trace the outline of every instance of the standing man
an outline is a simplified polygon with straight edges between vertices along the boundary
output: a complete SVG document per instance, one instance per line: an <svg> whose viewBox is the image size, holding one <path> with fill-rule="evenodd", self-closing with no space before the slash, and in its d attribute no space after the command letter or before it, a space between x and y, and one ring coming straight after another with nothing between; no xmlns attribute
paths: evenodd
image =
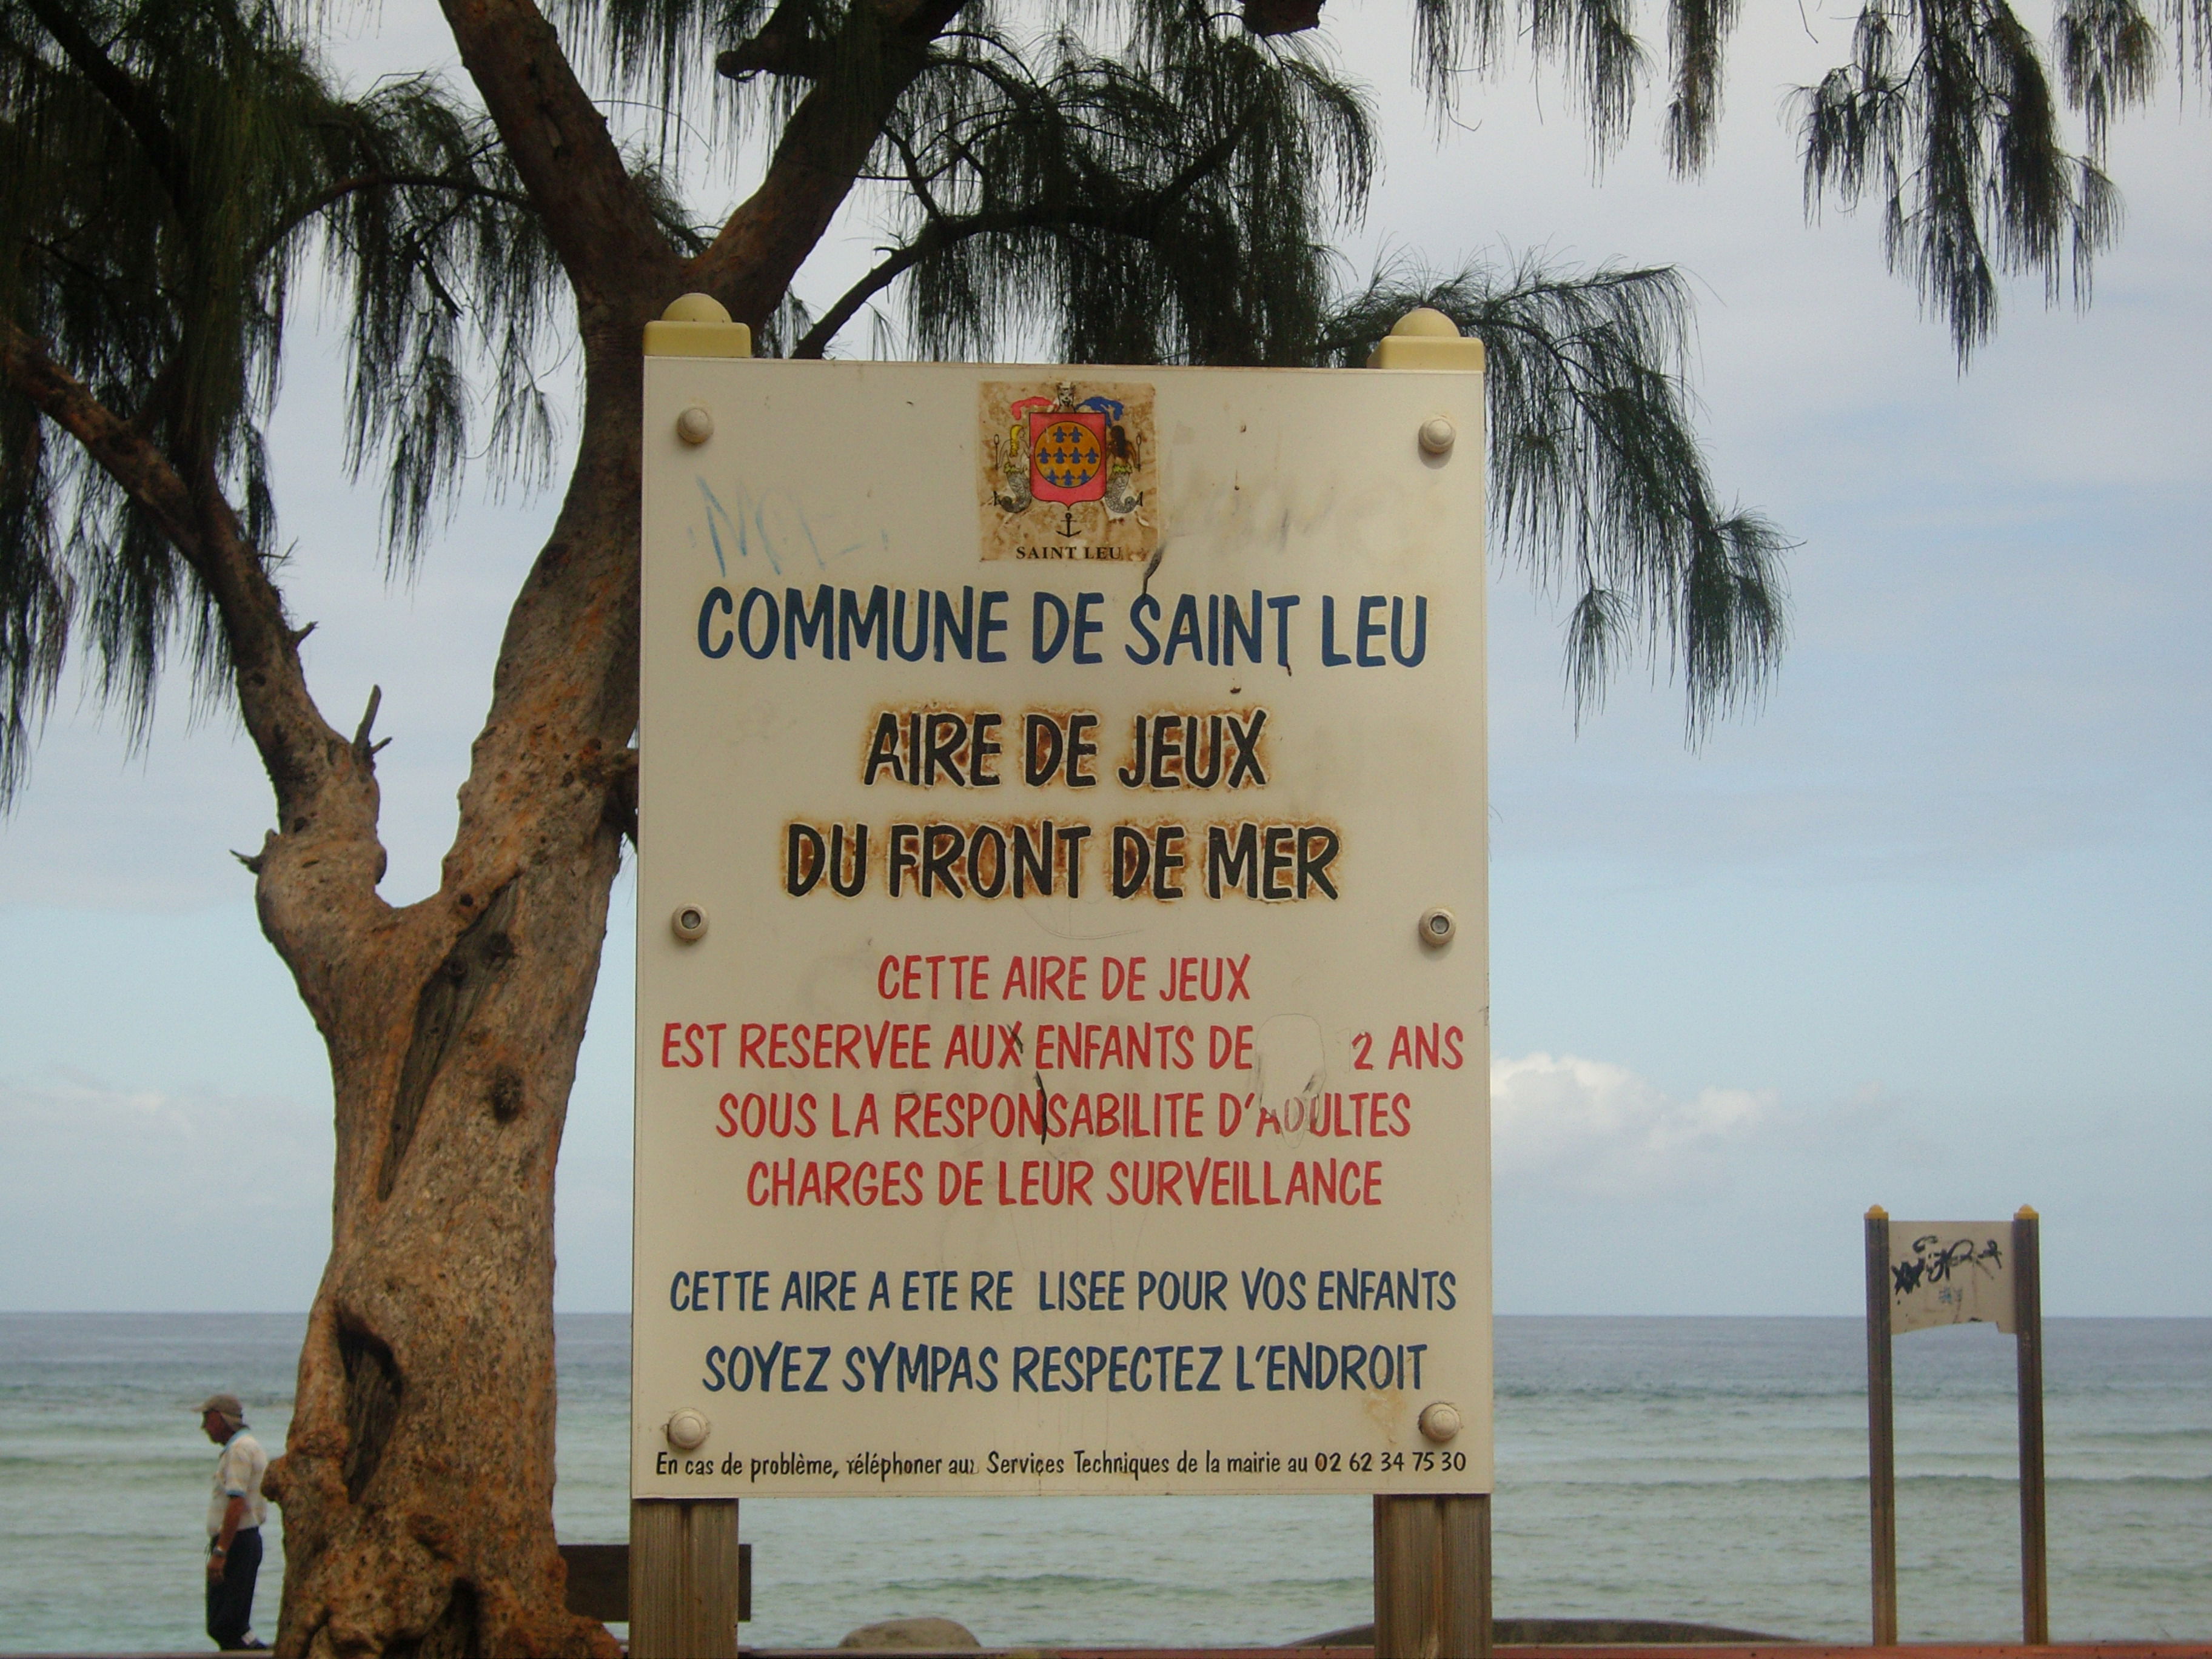
<svg viewBox="0 0 2212 1659"><path fill-rule="evenodd" d="M222 1650L264 1650L268 1644L251 1636L250 1620L257 1575L262 1557L261 1526L267 1509L261 1486L269 1460L264 1449L246 1429L240 1397L227 1392L210 1395L199 1408L204 1432L222 1449L216 1467L206 1520L210 1544L206 1566L206 1631Z"/></svg>

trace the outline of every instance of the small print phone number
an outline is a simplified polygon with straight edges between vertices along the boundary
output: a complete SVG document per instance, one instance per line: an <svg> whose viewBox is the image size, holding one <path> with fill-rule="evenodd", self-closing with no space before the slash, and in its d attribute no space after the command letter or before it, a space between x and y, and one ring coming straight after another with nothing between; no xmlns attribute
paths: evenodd
<svg viewBox="0 0 2212 1659"><path fill-rule="evenodd" d="M1291 1471L1321 1474L1419 1473L1463 1471L1467 1466L1467 1455L1460 1452L1363 1451L1348 1453L1324 1452L1291 1461Z"/></svg>

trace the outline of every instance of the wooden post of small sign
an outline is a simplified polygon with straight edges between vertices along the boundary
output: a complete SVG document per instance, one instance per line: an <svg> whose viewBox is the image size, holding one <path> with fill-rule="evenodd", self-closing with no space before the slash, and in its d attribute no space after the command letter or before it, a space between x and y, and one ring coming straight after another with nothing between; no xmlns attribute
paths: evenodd
<svg viewBox="0 0 2212 1659"><path fill-rule="evenodd" d="M2029 1645L2049 1643L2046 1569L2042 1358L2039 1281L2039 1222L2036 1210L2022 1206L2013 1222L2022 1567L2023 1639Z"/></svg>
<svg viewBox="0 0 2212 1659"><path fill-rule="evenodd" d="M1872 1640L1875 1645L1894 1645L1898 1640L1894 1431L1890 1298L1890 1224L1887 1212L1879 1205L1869 1207L1865 1218L1865 1249L1872 1582Z"/></svg>
<svg viewBox="0 0 2212 1659"><path fill-rule="evenodd" d="M738 1501L732 1499L634 1499L631 1504L629 1651L633 1659L737 1659L739 1604Z"/></svg>
<svg viewBox="0 0 2212 1659"><path fill-rule="evenodd" d="M1376 1495L1373 1500L1375 1568L1375 1659L1491 1659L1492 1635L1490 1495L1486 1494Z"/></svg>

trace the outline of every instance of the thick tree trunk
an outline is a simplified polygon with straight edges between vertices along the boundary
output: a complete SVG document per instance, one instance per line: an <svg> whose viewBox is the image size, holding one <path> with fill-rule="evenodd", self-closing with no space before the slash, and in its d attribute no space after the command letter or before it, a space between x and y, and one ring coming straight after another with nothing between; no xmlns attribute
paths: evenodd
<svg viewBox="0 0 2212 1659"><path fill-rule="evenodd" d="M331 1037L339 1138L332 1251L311 1316L288 1451L271 1483L283 1507L287 1558L280 1650L320 1655L612 1654L605 1630L567 1613L552 1526L556 1400L551 1307L553 1182L564 1113L601 945L617 836L605 827L585 845L517 875L480 903L480 915L426 973L416 952L364 940L362 967L383 985L350 1001Z"/></svg>
<svg viewBox="0 0 2212 1659"><path fill-rule="evenodd" d="M337 1148L331 1254L311 1316L287 1454L272 1465L267 1486L283 1506L288 1565L277 1646L283 1656L604 1655L617 1651L604 1627L568 1613L552 1524L556 1401L552 1322L554 1175L568 1096L594 983L626 814L636 705L638 319L585 319L589 360L579 463L558 525L514 606L439 893L399 911L359 890L381 873L366 733L352 745L369 799L367 811L289 817L257 859L261 920L325 1035L335 1085Z"/></svg>
<svg viewBox="0 0 2212 1659"><path fill-rule="evenodd" d="M270 1466L265 1487L283 1507L288 1564L276 1648L283 1656L615 1654L605 1630L568 1613L551 1521L556 1392L551 1314L554 1172L624 827L635 823L641 325L689 287L716 292L745 317L770 307L852 185L878 128L957 0L899 0L896 21L914 52L855 107L811 93L754 198L690 266L681 264L535 0L441 0L463 58L538 210L575 294L586 368L579 454L558 523L513 606L438 893L397 910L375 892L384 870L368 720L349 743L329 726L310 696L280 595L208 469L182 476L11 328L0 326L0 362L173 536L221 608L242 713L276 790L277 825L253 860L260 921L326 1040L334 1086L337 1144L332 1249L311 1316L286 1455Z"/></svg>

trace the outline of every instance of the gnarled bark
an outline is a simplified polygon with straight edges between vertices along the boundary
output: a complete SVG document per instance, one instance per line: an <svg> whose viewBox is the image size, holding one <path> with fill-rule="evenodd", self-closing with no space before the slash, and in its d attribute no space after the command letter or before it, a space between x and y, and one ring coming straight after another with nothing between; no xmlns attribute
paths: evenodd
<svg viewBox="0 0 2212 1659"><path fill-rule="evenodd" d="M270 1490L284 1507L288 1563L278 1650L289 1655L611 1655L614 1644L600 1627L568 1614L551 1522L556 1414L551 1310L553 1179L567 1098L592 989L618 844L615 831L596 820L546 828L532 860L486 894L453 893L447 927L411 923L362 940L343 967L336 1024L326 1025L337 1091L338 1152L332 1250L311 1316L288 1452L271 1469ZM285 877L264 866L264 914Z"/></svg>
<svg viewBox="0 0 2212 1659"><path fill-rule="evenodd" d="M555 1386L551 1309L554 1173L574 1064L590 1004L633 777L627 742L636 719L639 356L641 315L591 327L581 458L562 514L513 609L439 893L404 909L369 909L333 929L319 885L319 849L289 832L274 835L258 859L260 917L325 1034L335 1083L337 1142L331 1255L312 1312L287 1455L271 1467L269 1488L284 1508L288 1565L277 1650L284 1655L612 1654L604 1629L567 1613L553 1526Z"/></svg>

